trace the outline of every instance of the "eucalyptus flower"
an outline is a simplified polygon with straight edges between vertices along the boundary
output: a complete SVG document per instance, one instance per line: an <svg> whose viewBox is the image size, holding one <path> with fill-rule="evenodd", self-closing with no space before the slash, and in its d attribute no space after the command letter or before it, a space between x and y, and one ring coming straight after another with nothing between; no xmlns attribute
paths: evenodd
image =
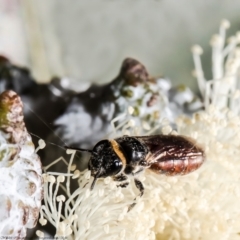
<svg viewBox="0 0 240 240"><path fill-rule="evenodd" d="M138 176L145 186L145 192L141 198L137 197L138 192L132 180L127 188L119 188L111 178L99 179L91 192L90 187L92 180L89 170L81 172L72 163L76 151L68 150L70 157L69 162L62 158L45 167L46 174L44 178L44 205L41 210L40 223L44 225L48 220L56 227L56 236L71 239L102 239L106 240L123 239L137 240L156 239L178 240L187 239L200 239L204 240L217 239L240 239L240 210L239 206L240 190L240 134L239 99L240 95L239 86L240 51L237 45L240 39L238 33L225 44L225 31L230 25L227 20L223 20L221 24L219 34L214 36L211 42L213 53L212 58L213 80L207 81L204 77L200 56L202 49L198 46L193 46L193 55L196 68L195 72L204 104L204 109L190 116L182 115L176 121L176 130L173 130L166 120L159 123L163 134L179 134L192 137L202 146L205 151L207 159L199 170L187 175L170 177L156 174L147 169ZM66 173L56 172L51 172L51 166L63 160L67 167ZM79 187L72 192L69 185L74 178ZM120 123L116 128L124 134L126 130ZM129 135L134 131L134 124L128 128ZM137 204L128 212L129 207L135 200ZM37 232L41 238L45 235L41 232ZM59 194L60 188L64 194Z"/></svg>

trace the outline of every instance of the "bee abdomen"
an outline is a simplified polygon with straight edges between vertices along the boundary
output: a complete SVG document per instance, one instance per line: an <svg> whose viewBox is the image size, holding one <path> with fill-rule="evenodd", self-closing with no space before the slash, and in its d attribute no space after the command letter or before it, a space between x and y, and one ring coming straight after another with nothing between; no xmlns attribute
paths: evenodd
<svg viewBox="0 0 240 240"><path fill-rule="evenodd" d="M200 153L199 154L190 156L188 158L187 156L182 159L180 158L176 159L172 159L169 155L169 158L165 157L165 159L156 162L151 165L149 169L159 174L163 174L172 176L177 175L182 175L190 173L190 172L194 171L200 167L204 161L204 155Z"/></svg>

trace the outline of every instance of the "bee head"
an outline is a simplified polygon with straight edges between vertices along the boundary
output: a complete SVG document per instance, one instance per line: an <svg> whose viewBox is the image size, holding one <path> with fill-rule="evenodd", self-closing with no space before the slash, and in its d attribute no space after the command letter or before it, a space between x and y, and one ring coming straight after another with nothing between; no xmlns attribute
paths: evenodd
<svg viewBox="0 0 240 240"><path fill-rule="evenodd" d="M114 150L113 146L109 140L102 140L95 145L92 151L92 154L89 161L88 167L91 172L91 174L94 178L94 180L91 187L92 190L94 186L97 179L98 178L102 178L115 175L119 173L121 170L123 166L123 164L121 160Z"/></svg>

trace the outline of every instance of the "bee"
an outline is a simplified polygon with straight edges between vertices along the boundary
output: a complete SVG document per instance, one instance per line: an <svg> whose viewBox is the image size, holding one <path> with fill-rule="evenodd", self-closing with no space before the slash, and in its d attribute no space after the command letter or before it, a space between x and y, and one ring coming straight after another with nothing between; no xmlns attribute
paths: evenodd
<svg viewBox="0 0 240 240"><path fill-rule="evenodd" d="M93 189L98 178L112 177L116 181L118 181L120 187L125 187L129 184L128 180L129 176L133 177L136 186L140 193L140 198L144 193L144 187L141 181L137 177L138 174L146 169L148 169L158 174L164 174L168 176L184 175L196 170L202 165L205 159L205 154L202 148L192 139L188 137L179 135L163 135L141 136L125 136L110 140L101 140L94 146L92 150L77 148L65 147L79 151L86 151L91 153L91 155L88 163L88 167L94 179L91 185L91 190Z"/></svg>

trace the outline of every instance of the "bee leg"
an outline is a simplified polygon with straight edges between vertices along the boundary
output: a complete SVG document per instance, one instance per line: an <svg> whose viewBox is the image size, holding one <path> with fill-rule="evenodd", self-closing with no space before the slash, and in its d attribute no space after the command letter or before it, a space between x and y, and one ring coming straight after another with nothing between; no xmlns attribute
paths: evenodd
<svg viewBox="0 0 240 240"><path fill-rule="evenodd" d="M143 171L145 169L141 168L143 169L139 169L138 171L134 172L134 175L136 175Z"/></svg>
<svg viewBox="0 0 240 240"><path fill-rule="evenodd" d="M128 186L129 184L129 182L124 182L126 183L122 183L116 186L119 187L124 188Z"/></svg>
<svg viewBox="0 0 240 240"><path fill-rule="evenodd" d="M128 211L127 212L131 211L136 204L136 202L132 203L130 206L129 204Z"/></svg>
<svg viewBox="0 0 240 240"><path fill-rule="evenodd" d="M128 178L126 175L122 174L119 175L112 178L114 179L112 180L120 182L127 180Z"/></svg>
<svg viewBox="0 0 240 240"><path fill-rule="evenodd" d="M149 163L147 161L143 160L141 161L140 161L139 165L144 167L148 167L149 165Z"/></svg>
<svg viewBox="0 0 240 240"><path fill-rule="evenodd" d="M116 186L118 187L124 188L127 187L129 184L129 182L125 182L123 181L126 181L128 178L126 175L122 174L118 176L115 176L113 179L113 180L118 182L124 182L124 183L121 183Z"/></svg>
<svg viewBox="0 0 240 240"><path fill-rule="evenodd" d="M135 185L140 192L139 197L143 197L142 196L144 193L144 187L142 183L142 182L135 178L134 180L135 184Z"/></svg>
<svg viewBox="0 0 240 240"><path fill-rule="evenodd" d="M142 196L144 193L144 187L142 183L142 182L135 178L134 179L135 185L140 192L139 197L143 197ZM136 197L134 200L134 204L133 202L128 208L128 212L137 204L136 201Z"/></svg>

